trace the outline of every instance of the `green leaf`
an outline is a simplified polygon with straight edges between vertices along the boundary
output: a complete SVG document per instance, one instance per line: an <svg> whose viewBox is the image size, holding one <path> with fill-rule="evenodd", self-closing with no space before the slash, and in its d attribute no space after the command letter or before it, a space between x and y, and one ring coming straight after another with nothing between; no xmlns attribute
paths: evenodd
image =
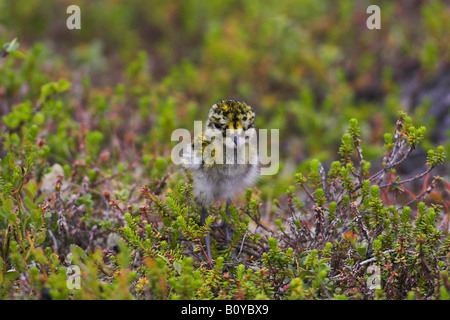
<svg viewBox="0 0 450 320"><path fill-rule="evenodd" d="M46 233L44 230L43 232L39 232L37 235L35 242L35 244L40 244L44 242L46 238Z"/></svg>
<svg viewBox="0 0 450 320"><path fill-rule="evenodd" d="M10 53L17 49L19 47L19 43L17 42L17 38L15 38L10 42L5 44L3 49L7 52Z"/></svg>
<svg viewBox="0 0 450 320"><path fill-rule="evenodd" d="M41 101L45 101L45 99L56 91L56 84L55 82L51 82L51 83L44 84L41 88L41 92L40 99Z"/></svg>
<svg viewBox="0 0 450 320"><path fill-rule="evenodd" d="M11 213L7 214L7 218L8 222L11 222L9 223L14 224L16 221L16 216L13 212L9 212Z"/></svg>
<svg viewBox="0 0 450 320"><path fill-rule="evenodd" d="M25 59L26 57L26 55L25 55L19 51L13 51L9 52L10 55L16 58L21 59Z"/></svg>
<svg viewBox="0 0 450 320"><path fill-rule="evenodd" d="M86 254L81 247L74 245L72 245L70 246L71 252L77 259L82 258L86 258L87 256Z"/></svg>
<svg viewBox="0 0 450 320"><path fill-rule="evenodd" d="M18 278L20 273L18 273L20 272L14 269L11 269L6 272L6 276L8 280L13 280Z"/></svg>
<svg viewBox="0 0 450 320"><path fill-rule="evenodd" d="M9 213L13 211L14 207L14 203L12 199L10 198L4 199L2 207L5 212L5 213Z"/></svg>
<svg viewBox="0 0 450 320"><path fill-rule="evenodd" d="M368 247L357 247L357 252L363 257L365 257L366 256L367 248Z"/></svg>
<svg viewBox="0 0 450 320"><path fill-rule="evenodd" d="M175 270L176 270L178 274L181 274L182 268L181 264L177 261L175 261L173 265Z"/></svg>
<svg viewBox="0 0 450 320"><path fill-rule="evenodd" d="M35 153L30 153L29 157L27 159L27 166L29 169L32 165L34 160Z"/></svg>
<svg viewBox="0 0 450 320"><path fill-rule="evenodd" d="M126 267L127 269L129 265L131 260L131 253L130 251L123 241L120 241L119 244L119 248L120 252L117 256L117 261L119 266L125 269Z"/></svg>
<svg viewBox="0 0 450 320"><path fill-rule="evenodd" d="M61 79L57 82L52 82L45 84L41 87L41 92L40 99L41 101L45 101L49 96L55 93L60 93L66 91L71 88L71 83L65 79Z"/></svg>
<svg viewBox="0 0 450 320"><path fill-rule="evenodd" d="M58 81L58 86L57 91L59 92L63 92L69 90L71 87L71 83L65 79L63 78Z"/></svg>
<svg viewBox="0 0 450 320"><path fill-rule="evenodd" d="M38 188L35 179L32 179L27 183L26 188L30 193L32 199L34 199L35 195L36 195Z"/></svg>
<svg viewBox="0 0 450 320"><path fill-rule="evenodd" d="M441 285L443 286L440 286L440 299L443 300L450 300L450 296L448 291L445 287L445 286Z"/></svg>
<svg viewBox="0 0 450 320"><path fill-rule="evenodd" d="M43 224L42 210L40 207L39 209L35 209L31 210L31 217L34 224L35 230L40 230L38 229L42 228Z"/></svg>

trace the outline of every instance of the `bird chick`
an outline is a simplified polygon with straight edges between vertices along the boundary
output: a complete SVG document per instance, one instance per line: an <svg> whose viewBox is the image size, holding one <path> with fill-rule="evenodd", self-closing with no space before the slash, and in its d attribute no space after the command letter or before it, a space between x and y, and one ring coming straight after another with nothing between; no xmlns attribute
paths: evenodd
<svg viewBox="0 0 450 320"><path fill-rule="evenodd" d="M203 226L208 216L208 206L219 200L226 200L226 215L230 220L229 206L234 196L254 184L259 175L259 164L256 143L256 135L254 125L255 113L252 107L241 101L230 99L225 99L217 102L210 109L205 129L200 135L194 137L194 142L183 156L183 166L186 172L188 182L193 185L193 191L196 203L201 207L200 221ZM208 258L212 261L209 231L205 238L206 251ZM226 242L230 241L231 236L228 223L223 222L221 226L225 232Z"/></svg>

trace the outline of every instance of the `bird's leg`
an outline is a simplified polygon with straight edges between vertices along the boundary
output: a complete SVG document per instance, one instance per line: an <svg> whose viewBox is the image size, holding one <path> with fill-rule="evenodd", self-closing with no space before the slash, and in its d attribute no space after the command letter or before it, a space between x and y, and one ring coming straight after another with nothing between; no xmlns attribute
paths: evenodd
<svg viewBox="0 0 450 320"><path fill-rule="evenodd" d="M221 220L223 221L219 224L215 225L211 225L211 228L214 229L221 229L224 231L225 235L226 242L229 243L231 239L231 233L230 229L229 224L226 220ZM229 221L231 220L231 216L229 211L229 207L231 204L231 200L227 198L225 212L227 216L227 220Z"/></svg>
<svg viewBox="0 0 450 320"><path fill-rule="evenodd" d="M231 239L231 235L230 231L229 224L228 222L224 222L224 223L223 227L225 232L226 242L229 243ZM229 210L229 205L231 204L231 200L229 199L227 199L226 203L226 207L225 211L227 215L227 220L229 221L231 220L231 216Z"/></svg>
<svg viewBox="0 0 450 320"><path fill-rule="evenodd" d="M210 231L208 231L205 236L205 240L206 252L209 259L212 263L211 247L210 240ZM202 206L200 219L202 227L203 226L205 225L205 222L209 214L206 208Z"/></svg>

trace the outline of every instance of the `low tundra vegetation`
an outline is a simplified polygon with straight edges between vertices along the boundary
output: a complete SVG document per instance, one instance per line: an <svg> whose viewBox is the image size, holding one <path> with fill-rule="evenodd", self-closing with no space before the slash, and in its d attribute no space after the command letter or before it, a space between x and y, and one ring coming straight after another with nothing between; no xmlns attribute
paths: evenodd
<svg viewBox="0 0 450 320"><path fill-rule="evenodd" d="M264 7L255 2L192 1L164 2L148 8L143 1L130 2L80 1L83 18L80 32L67 34L53 18L66 9L61 2L50 0L40 4L23 0L4 0L0 5L0 299L375 299L450 299L449 194L446 129L434 111L432 97L414 92L418 105L405 108L401 76L437 85L448 64L448 7L441 1L382 3L382 30L365 34L366 6L351 0L338 2L302 1L302 11L297 1L268 1ZM192 187L171 160L171 133L178 128L193 129L194 120L205 119L210 105L232 92L256 108L257 128L280 129L280 171L275 175L261 177L256 186L235 198L230 209L233 234L229 244L221 230L213 227L226 218L224 202L215 204L205 226L200 226L199 208L195 205ZM206 258L203 237L211 230L213 262Z"/></svg>

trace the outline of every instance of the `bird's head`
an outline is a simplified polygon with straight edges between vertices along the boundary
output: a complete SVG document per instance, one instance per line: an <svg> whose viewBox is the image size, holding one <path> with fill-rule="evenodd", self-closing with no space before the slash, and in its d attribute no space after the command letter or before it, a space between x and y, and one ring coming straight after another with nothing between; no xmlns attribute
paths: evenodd
<svg viewBox="0 0 450 320"><path fill-rule="evenodd" d="M255 113L252 107L242 101L231 99L225 99L217 102L210 109L208 119L205 127L212 130L216 133L221 133L224 139L224 144L229 147L235 147L246 142L244 137L249 133L250 129L254 129Z"/></svg>

